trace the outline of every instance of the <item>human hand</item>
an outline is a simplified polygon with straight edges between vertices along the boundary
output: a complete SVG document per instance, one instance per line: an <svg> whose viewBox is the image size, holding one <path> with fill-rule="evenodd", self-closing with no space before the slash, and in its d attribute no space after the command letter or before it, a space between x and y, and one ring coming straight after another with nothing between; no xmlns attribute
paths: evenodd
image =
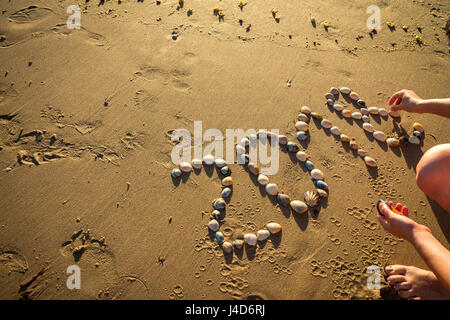
<svg viewBox="0 0 450 320"><path fill-rule="evenodd" d="M422 112L421 107L421 102L424 100L418 96L415 92L411 90L407 90L403 89L403 90L397 92L392 95L388 103L392 111L398 111L403 110L409 112Z"/></svg>

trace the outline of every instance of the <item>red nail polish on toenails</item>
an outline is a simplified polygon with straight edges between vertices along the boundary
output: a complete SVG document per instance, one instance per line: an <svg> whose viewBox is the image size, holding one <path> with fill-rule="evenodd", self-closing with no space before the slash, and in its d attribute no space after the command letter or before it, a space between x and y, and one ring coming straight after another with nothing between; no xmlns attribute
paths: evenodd
<svg viewBox="0 0 450 320"><path fill-rule="evenodd" d="M401 212L403 207L400 203L397 203L397 205L395 207L396 210Z"/></svg>
<svg viewBox="0 0 450 320"><path fill-rule="evenodd" d="M390 207L394 207L394 205L393 201L389 201L388 204Z"/></svg>
<svg viewBox="0 0 450 320"><path fill-rule="evenodd" d="M407 206L404 206L402 210L402 214L407 217L409 217L409 211Z"/></svg>

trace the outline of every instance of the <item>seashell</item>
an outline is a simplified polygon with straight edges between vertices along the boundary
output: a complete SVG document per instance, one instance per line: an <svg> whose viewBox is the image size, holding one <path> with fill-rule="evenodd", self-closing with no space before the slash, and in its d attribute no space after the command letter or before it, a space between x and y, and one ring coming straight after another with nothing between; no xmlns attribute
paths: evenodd
<svg viewBox="0 0 450 320"><path fill-rule="evenodd" d="M325 190L321 189L316 189L316 192L320 198L324 198L328 197L328 194Z"/></svg>
<svg viewBox="0 0 450 320"><path fill-rule="evenodd" d="M257 241L257 239L256 235L252 234L245 234L244 237L244 241L247 245L252 246L256 245Z"/></svg>
<svg viewBox="0 0 450 320"><path fill-rule="evenodd" d="M286 145L288 141L288 138L287 137L283 135L280 135L278 136L279 144L284 145Z"/></svg>
<svg viewBox="0 0 450 320"><path fill-rule="evenodd" d="M257 178L258 183L263 186L265 186L269 183L269 179L266 175L260 174L259 174Z"/></svg>
<svg viewBox="0 0 450 320"><path fill-rule="evenodd" d="M299 131L303 131L305 132L309 130L309 125L305 122L301 121L297 121L295 125L296 130Z"/></svg>
<svg viewBox="0 0 450 320"><path fill-rule="evenodd" d="M413 131L413 135L422 140L424 138L424 134L418 131Z"/></svg>
<svg viewBox="0 0 450 320"><path fill-rule="evenodd" d="M260 169L258 165L259 164L251 163L250 163L249 162L248 167L249 172L256 176L260 173Z"/></svg>
<svg viewBox="0 0 450 320"><path fill-rule="evenodd" d="M300 141L305 141L308 137L307 133L303 131L298 131L297 134L297 139Z"/></svg>
<svg viewBox="0 0 450 320"><path fill-rule="evenodd" d="M408 142L412 144L419 145L420 143L420 139L417 137L413 135L414 136L410 136L408 139Z"/></svg>
<svg viewBox="0 0 450 320"><path fill-rule="evenodd" d="M308 170L310 171L314 169L314 165L310 160L306 160L304 163L304 164L307 169Z"/></svg>
<svg viewBox="0 0 450 320"><path fill-rule="evenodd" d="M281 225L277 223L271 222L266 225L266 227L270 232L271 234L275 234L280 232L282 229Z"/></svg>
<svg viewBox="0 0 450 320"><path fill-rule="evenodd" d="M223 176L227 176L231 175L231 169L227 166L223 167L220 170L221 174L225 175Z"/></svg>
<svg viewBox="0 0 450 320"><path fill-rule="evenodd" d="M297 152L299 151L299 147L293 142L288 142L287 145L286 145L289 152Z"/></svg>
<svg viewBox="0 0 450 320"><path fill-rule="evenodd" d="M250 134L249 137L250 143L252 141L256 141L257 139L257 135L255 134Z"/></svg>
<svg viewBox="0 0 450 320"><path fill-rule="evenodd" d="M215 232L219 230L220 226L218 221L214 219L210 220L208 224L208 228L212 231Z"/></svg>
<svg viewBox="0 0 450 320"><path fill-rule="evenodd" d="M350 140L350 139L347 135L343 134L340 135L340 140L343 142L349 142Z"/></svg>
<svg viewBox="0 0 450 320"><path fill-rule="evenodd" d="M227 165L227 162L226 164L225 160L219 158L214 160L215 164L218 168L221 168Z"/></svg>
<svg viewBox="0 0 450 320"><path fill-rule="evenodd" d="M340 136L341 132L339 128L335 126L334 126L330 128L330 131L333 135Z"/></svg>
<svg viewBox="0 0 450 320"><path fill-rule="evenodd" d="M232 191L232 189L228 187L227 187L223 189L221 195L222 198L227 198L231 195Z"/></svg>
<svg viewBox="0 0 450 320"><path fill-rule="evenodd" d="M353 112L352 114L352 118L358 120L359 120L363 117L362 116L361 112Z"/></svg>
<svg viewBox="0 0 450 320"><path fill-rule="evenodd" d="M268 194L274 196L278 194L278 187L277 185L273 183L270 183L266 185L265 189Z"/></svg>
<svg viewBox="0 0 450 320"><path fill-rule="evenodd" d="M240 146L244 147L244 148L249 146L250 142L251 141L247 138L246 137L242 138L239 144Z"/></svg>
<svg viewBox="0 0 450 320"><path fill-rule="evenodd" d="M421 133L425 132L424 131L424 130L423 126L419 123L417 122L413 124L413 129L420 132Z"/></svg>
<svg viewBox="0 0 450 320"><path fill-rule="evenodd" d="M263 138L267 138L267 130L260 129L260 131L259 129L256 135L258 136L256 137Z"/></svg>
<svg viewBox="0 0 450 320"><path fill-rule="evenodd" d="M358 145L356 141L355 140L351 140L349 144L349 146L352 150L356 150L358 149Z"/></svg>
<svg viewBox="0 0 450 320"><path fill-rule="evenodd" d="M357 106L362 107L366 108L364 107L366 107L366 102L363 100L360 99L356 101Z"/></svg>
<svg viewBox="0 0 450 320"><path fill-rule="evenodd" d="M245 154L246 152L245 146L244 148L242 145L236 145L236 152L238 155Z"/></svg>
<svg viewBox="0 0 450 320"><path fill-rule="evenodd" d="M333 87L331 88L330 89L330 93L336 96L337 95L339 95L339 90L337 88Z"/></svg>
<svg viewBox="0 0 450 320"><path fill-rule="evenodd" d="M179 165L181 172L183 172L187 173L192 171L192 169L193 169L191 164L187 162L181 162Z"/></svg>
<svg viewBox="0 0 450 320"><path fill-rule="evenodd" d="M249 160L249 156L246 154L238 154L237 157L237 163L243 165L244 165L248 164L250 159Z"/></svg>
<svg viewBox="0 0 450 320"><path fill-rule="evenodd" d="M216 210L214 210L211 214L212 217L217 220L219 219L221 214L220 211Z"/></svg>
<svg viewBox="0 0 450 320"><path fill-rule="evenodd" d="M222 179L222 186L231 186L233 183L232 177L224 177L226 178Z"/></svg>
<svg viewBox="0 0 450 320"><path fill-rule="evenodd" d="M332 124L329 120L325 119L324 119L321 121L321 125L323 128L327 128L328 129L332 127Z"/></svg>
<svg viewBox="0 0 450 320"><path fill-rule="evenodd" d="M341 87L339 91L343 94L346 95L350 94L351 90L350 88L345 87Z"/></svg>
<svg viewBox="0 0 450 320"><path fill-rule="evenodd" d="M342 116L346 118L351 118L352 114L352 111L348 109L344 109L343 111L342 109Z"/></svg>
<svg viewBox="0 0 450 320"><path fill-rule="evenodd" d="M306 161L307 157L306 153L302 151L300 151L296 153L296 157L298 160L303 162Z"/></svg>
<svg viewBox="0 0 450 320"><path fill-rule="evenodd" d="M301 112L307 115L311 113L311 111L309 107L305 106L304 105L301 109Z"/></svg>
<svg viewBox="0 0 450 320"><path fill-rule="evenodd" d="M367 166L372 167L377 167L377 165L376 161L372 158L368 156L366 156L365 155L364 160Z"/></svg>
<svg viewBox="0 0 450 320"><path fill-rule="evenodd" d="M358 155L361 155L359 156L364 157L368 154L367 151L366 151L363 149L358 149L357 151Z"/></svg>
<svg viewBox="0 0 450 320"><path fill-rule="evenodd" d="M360 109L360 111L362 114L363 115L368 115L369 114L368 109L363 107L363 108Z"/></svg>
<svg viewBox="0 0 450 320"><path fill-rule="evenodd" d="M311 115L313 118L319 121L321 121L323 118L320 114L316 112L312 112Z"/></svg>
<svg viewBox="0 0 450 320"><path fill-rule="evenodd" d="M276 199L279 205L285 207L289 205L290 201L291 201L289 196L283 193L279 193Z"/></svg>
<svg viewBox="0 0 450 320"><path fill-rule="evenodd" d="M334 94L333 94L329 92L324 95L326 100L330 99L334 101Z"/></svg>
<svg viewBox="0 0 450 320"><path fill-rule="evenodd" d="M331 107L334 105L334 100L332 99L327 99L327 100L326 104Z"/></svg>
<svg viewBox="0 0 450 320"><path fill-rule="evenodd" d="M207 155L203 157L203 162L207 165L212 165L214 162L214 157L211 155Z"/></svg>
<svg viewBox="0 0 450 320"><path fill-rule="evenodd" d="M393 110L389 111L389 115L392 117L396 118L400 117L400 112L398 111L391 111Z"/></svg>
<svg viewBox="0 0 450 320"><path fill-rule="evenodd" d="M202 161L199 159L193 159L191 162L193 168L196 169L201 169L202 165Z"/></svg>
<svg viewBox="0 0 450 320"><path fill-rule="evenodd" d="M179 168L174 168L171 173L172 178L176 178L180 177L182 173L181 170L177 169Z"/></svg>
<svg viewBox="0 0 450 320"><path fill-rule="evenodd" d="M258 230L257 233L257 240L259 241L263 241L270 237L270 232L268 230L262 229L263 230Z"/></svg>
<svg viewBox="0 0 450 320"><path fill-rule="evenodd" d="M325 190L328 190L328 185L322 180L315 180L314 183L317 188Z"/></svg>
<svg viewBox="0 0 450 320"><path fill-rule="evenodd" d="M241 249L243 247L244 243L244 241L240 239L237 239L233 241L233 244L236 248Z"/></svg>
<svg viewBox="0 0 450 320"><path fill-rule="evenodd" d="M362 117L362 121L365 123L369 123L370 122L370 118L366 115L363 115Z"/></svg>
<svg viewBox="0 0 450 320"><path fill-rule="evenodd" d="M368 110L369 113L375 115L376 115L380 112L379 111L377 107L369 107Z"/></svg>
<svg viewBox="0 0 450 320"><path fill-rule="evenodd" d="M384 117L388 115L388 114L387 110L383 108L379 108L378 110L380 115Z"/></svg>
<svg viewBox="0 0 450 320"><path fill-rule="evenodd" d="M305 123L309 122L309 118L306 114L302 113L301 112L298 116L298 121L305 122Z"/></svg>
<svg viewBox="0 0 450 320"><path fill-rule="evenodd" d="M372 133L375 131L373 126L369 123L363 123L363 125L362 126L365 131Z"/></svg>
<svg viewBox="0 0 450 320"><path fill-rule="evenodd" d="M380 131L377 131L373 132L373 137L377 140L381 142L384 142L386 140L386 136L384 132Z"/></svg>
<svg viewBox="0 0 450 320"><path fill-rule="evenodd" d="M305 203L310 207L316 207L320 202L320 200L318 194L314 192L308 191L304 194Z"/></svg>
<svg viewBox="0 0 450 320"><path fill-rule="evenodd" d="M232 244L229 242L226 241L222 243L222 248L225 253L230 254L232 252L233 248Z"/></svg>
<svg viewBox="0 0 450 320"><path fill-rule="evenodd" d="M400 141L398 139L394 138L388 138L387 137L386 142L389 147L398 147L400 145Z"/></svg>
<svg viewBox="0 0 450 320"><path fill-rule="evenodd" d="M352 100L356 101L360 100L360 98L359 94L355 92L351 92L349 95L349 96Z"/></svg>
<svg viewBox="0 0 450 320"><path fill-rule="evenodd" d="M213 203L213 208L216 210L220 210L225 208L226 206L226 204L223 198L220 198L216 199Z"/></svg>
<svg viewBox="0 0 450 320"><path fill-rule="evenodd" d="M339 112L343 110L344 108L342 105L338 104L334 104L333 106L334 110L338 111Z"/></svg>
<svg viewBox="0 0 450 320"><path fill-rule="evenodd" d="M295 200L290 202L290 206L295 212L300 213L298 214L304 213L308 210L308 206L303 202L298 200Z"/></svg>
<svg viewBox="0 0 450 320"><path fill-rule="evenodd" d="M224 242L224 236L222 232L219 231L215 233L215 238L218 243L221 244Z"/></svg>
<svg viewBox="0 0 450 320"><path fill-rule="evenodd" d="M321 170L317 169L312 169L310 173L312 178L318 180L323 180L324 178L323 172Z"/></svg>

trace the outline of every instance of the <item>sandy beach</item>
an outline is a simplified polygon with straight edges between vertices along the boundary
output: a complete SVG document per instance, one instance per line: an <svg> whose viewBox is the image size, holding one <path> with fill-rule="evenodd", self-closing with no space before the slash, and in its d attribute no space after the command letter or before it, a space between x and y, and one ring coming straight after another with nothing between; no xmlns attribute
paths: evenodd
<svg viewBox="0 0 450 320"><path fill-rule="evenodd" d="M432 115L402 113L400 118L370 115L370 124L390 137L402 131L412 134L412 124L419 121L426 132L420 144L391 148L364 132L361 120L348 119L326 104L325 94L333 87L347 87L358 93L368 106L389 109L387 102L392 93L404 88L413 90L423 98L445 98L450 96L449 1L347 1L251 1L240 9L238 0L187 0L177 9L178 0L35 1L2 1L0 10L0 299L397 299L383 278L381 290L367 289L367 266L396 263L428 268L410 244L386 232L378 223L376 203L381 198L408 205L412 219L427 226L446 248L450 248L450 215L415 185L415 167L423 153L433 146L450 142L450 120ZM221 196L221 175L217 169L205 167L173 180L171 153L176 143L170 139L173 130L181 128L194 132L194 121L201 121L203 131L213 127L225 133L230 128L278 130L302 149L323 173L330 192L318 211L299 214L280 206L242 165L229 163L234 186L220 228L228 242L256 232L272 221L281 224L282 232L253 247L225 254L208 230L213 201ZM305 191L316 189L305 166L283 146L279 150L279 171L268 178L293 199L303 200ZM369 168L358 154L310 119L308 140L299 143L295 125L302 106L310 107L359 143L377 163L377 169ZM381 11L381 29L373 32L366 27L367 8L374 3ZM81 289L69 290L66 285L68 266L77 265L81 271ZM67 28L68 6L77 5L81 11L81 29ZM341 96L338 101L354 112L359 110Z"/></svg>

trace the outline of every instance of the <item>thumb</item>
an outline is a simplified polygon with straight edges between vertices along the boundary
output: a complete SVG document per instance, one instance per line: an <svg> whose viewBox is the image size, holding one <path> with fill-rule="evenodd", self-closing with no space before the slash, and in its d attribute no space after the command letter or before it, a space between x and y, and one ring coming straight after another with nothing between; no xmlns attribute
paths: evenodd
<svg viewBox="0 0 450 320"><path fill-rule="evenodd" d="M406 109L402 106L404 105L394 105L390 107L391 112L392 111L397 111L404 110Z"/></svg>

